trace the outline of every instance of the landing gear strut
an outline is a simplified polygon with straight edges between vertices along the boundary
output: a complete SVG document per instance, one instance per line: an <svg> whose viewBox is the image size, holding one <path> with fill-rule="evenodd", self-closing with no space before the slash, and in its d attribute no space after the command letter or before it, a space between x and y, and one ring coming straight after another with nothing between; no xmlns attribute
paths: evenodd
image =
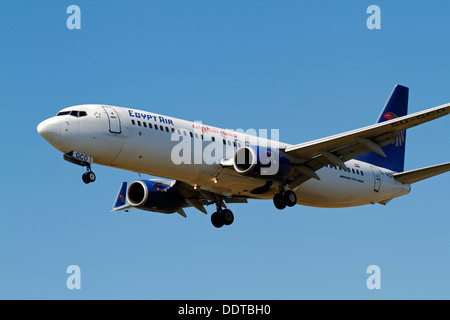
<svg viewBox="0 0 450 320"><path fill-rule="evenodd" d="M273 200L274 204L277 209L282 210L286 208L286 206L291 207L293 207L297 202L297 197L296 195L293 191L289 190L285 191L280 189L280 193L275 194Z"/></svg>
<svg viewBox="0 0 450 320"><path fill-rule="evenodd" d="M234 216L231 210L227 209L222 209L221 205L217 205L217 211L212 214L211 217L211 221L214 227L219 228L220 228L225 225L227 225L227 226L232 224L234 220Z"/></svg>

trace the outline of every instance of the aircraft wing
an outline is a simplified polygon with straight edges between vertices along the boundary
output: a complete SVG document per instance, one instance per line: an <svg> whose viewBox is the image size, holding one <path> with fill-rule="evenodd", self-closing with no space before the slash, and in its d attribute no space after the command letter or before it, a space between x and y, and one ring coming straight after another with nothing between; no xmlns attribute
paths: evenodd
<svg viewBox="0 0 450 320"><path fill-rule="evenodd" d="M380 123L313 141L291 146L284 149L285 153L298 159L297 174L291 180L289 184L289 188L294 188L312 178L320 179L315 172L324 166L330 164L338 166L347 171L344 162L358 157L369 152L375 152L381 156L386 157L382 149L382 147L395 142L399 133L407 129L441 117L450 113L450 104L445 104L440 106Z"/></svg>
<svg viewBox="0 0 450 320"><path fill-rule="evenodd" d="M209 205L217 202L219 204L226 209L226 203L247 203L247 199L243 197L225 195L201 188L194 188L194 186L185 182L174 180L169 180L155 179L161 182L169 185L176 189L185 199L186 202L183 207L194 207L207 215L207 212L203 205ZM135 208L126 201L127 182L123 182L120 188L117 196L114 202L111 212L119 211L123 211L127 212ZM176 212L185 217L186 217L185 211L181 208Z"/></svg>
<svg viewBox="0 0 450 320"><path fill-rule="evenodd" d="M223 195L219 193L201 188L194 188L191 184L184 182L180 181L176 181L174 186L181 195L185 198L186 202L185 207L194 207L198 210L206 214L207 212L203 205L208 205L216 203L222 207L226 208L226 203L247 203L247 198L243 197L239 197L230 195Z"/></svg>

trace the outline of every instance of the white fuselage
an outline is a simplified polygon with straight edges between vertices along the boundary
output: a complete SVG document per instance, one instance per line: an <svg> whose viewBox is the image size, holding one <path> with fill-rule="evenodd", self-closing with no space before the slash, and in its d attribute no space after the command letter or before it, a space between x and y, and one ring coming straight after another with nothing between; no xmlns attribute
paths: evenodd
<svg viewBox="0 0 450 320"><path fill-rule="evenodd" d="M291 145L257 137L249 134L231 131L135 109L100 105L80 105L64 109L59 112L77 111L86 113L79 117L68 114L59 115L44 121L38 129L43 137L61 152L67 153L75 150L93 157L94 163L127 170L186 182L215 192L258 199L271 199L279 190L278 183L273 183L262 193L251 192L265 185L271 178L251 177L223 169L219 162L232 157L237 149L245 144L254 145L275 145L282 149ZM385 202L389 200L409 193L411 185L398 182L392 176L392 171L359 161L351 160L345 163L350 170L346 171L329 165L317 171L320 180L310 179L293 190L297 194L298 204L320 207L346 207ZM211 152L213 146L220 146L224 152ZM190 156L185 153L190 148L191 152ZM188 148L179 153L181 147Z"/></svg>

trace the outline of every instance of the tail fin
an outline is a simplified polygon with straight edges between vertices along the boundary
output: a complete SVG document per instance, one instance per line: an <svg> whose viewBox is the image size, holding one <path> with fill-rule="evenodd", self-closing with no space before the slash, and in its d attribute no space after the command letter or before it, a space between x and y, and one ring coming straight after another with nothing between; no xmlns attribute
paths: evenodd
<svg viewBox="0 0 450 320"><path fill-rule="evenodd" d="M368 153L356 159L375 165L398 172L403 172L404 170L405 147L406 141L406 131L397 132L397 138L395 142L382 148L387 157L385 158L373 152ZM396 85L377 121L379 123L407 115L408 102L409 88L400 85Z"/></svg>

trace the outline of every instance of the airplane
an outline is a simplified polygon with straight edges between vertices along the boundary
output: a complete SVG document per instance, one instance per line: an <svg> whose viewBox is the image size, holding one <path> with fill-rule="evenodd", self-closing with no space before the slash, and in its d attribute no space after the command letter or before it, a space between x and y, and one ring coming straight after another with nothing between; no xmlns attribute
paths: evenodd
<svg viewBox="0 0 450 320"><path fill-rule="evenodd" d="M409 88L396 84L376 123L362 128L311 141L293 145L244 132L229 130L131 108L97 104L87 104L68 107L38 125L37 131L45 140L62 153L65 160L86 168L81 180L88 185L97 179L91 167L96 164L164 178L142 179L129 184L123 181L113 205L112 212L136 209L162 213L177 213L186 218L185 208L193 207L206 214L205 206L216 205L216 210L210 217L214 227L219 228L233 224L234 214L226 206L230 203L247 203L249 199L272 199L276 208L281 210L298 204L326 208L351 207L377 203L385 205L393 199L408 194L413 183L450 171L450 162L404 172L406 129L431 121L449 114L450 103L407 115Z"/></svg>

